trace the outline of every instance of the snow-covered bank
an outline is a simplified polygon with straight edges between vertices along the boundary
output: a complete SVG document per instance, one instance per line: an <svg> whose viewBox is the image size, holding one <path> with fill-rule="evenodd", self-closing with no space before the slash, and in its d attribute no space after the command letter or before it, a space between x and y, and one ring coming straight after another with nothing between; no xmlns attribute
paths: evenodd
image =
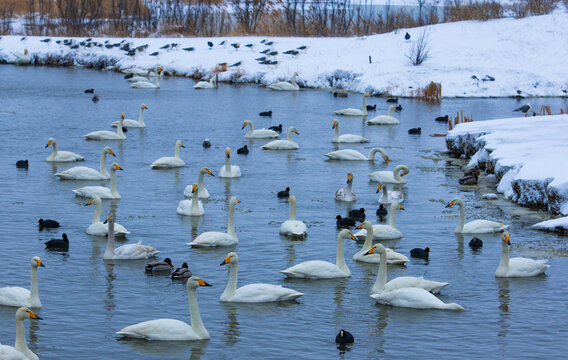
<svg viewBox="0 0 568 360"><path fill-rule="evenodd" d="M221 62L231 66L219 74L219 81L248 82L266 84L283 79L289 79L294 71L299 71L298 82L303 87L324 88L341 87L355 91L398 96L410 96L413 91L434 81L442 84L442 97L480 97L529 96L565 96L568 89L568 67L564 65L568 54L568 14L563 10L557 10L554 14L520 19L510 18L486 21L473 21L439 24L428 28L430 43L430 58L420 66L412 66L405 56L423 28L403 29L395 33L353 38L300 38L294 37L268 38L275 43L266 47L260 37L186 38L142 38L116 39L100 38L92 40L102 43L131 43L130 48L148 44L147 48L130 57L118 47L88 47L81 45L82 38L71 46L56 43L57 37L42 43L40 37L3 36L0 40L0 62L14 62L14 53L22 53L26 47L31 54L32 62L38 64L53 63L57 64L125 68L136 66L147 68L160 66L175 74L194 77L208 77ZM278 64L272 65L260 64L258 59L263 57ZM302 46L297 55L283 54L288 50L294 50ZM266 48L279 53L275 55L261 54ZM160 47L177 42L177 47L166 49ZM408 43L403 37L407 30L412 36ZM210 50L207 43L210 39L214 45ZM240 44L239 48L231 47L232 42ZM191 46L194 51L183 51Z"/></svg>
<svg viewBox="0 0 568 360"><path fill-rule="evenodd" d="M471 157L469 166L477 166L489 173L494 173L499 181L497 190L507 198L524 206L544 208L554 215L561 214L568 216L568 114L560 115L529 117L523 117L458 124L448 135L446 139L448 149L455 155Z"/></svg>

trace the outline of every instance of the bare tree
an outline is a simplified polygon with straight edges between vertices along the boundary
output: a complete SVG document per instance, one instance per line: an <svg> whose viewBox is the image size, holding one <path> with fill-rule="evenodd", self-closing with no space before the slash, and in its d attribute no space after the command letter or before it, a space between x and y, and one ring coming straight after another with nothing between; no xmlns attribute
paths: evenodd
<svg viewBox="0 0 568 360"><path fill-rule="evenodd" d="M430 43L428 29L424 29L417 39L411 43L409 51L405 55L412 65L416 66L421 64L429 58L429 52L430 50L429 41Z"/></svg>

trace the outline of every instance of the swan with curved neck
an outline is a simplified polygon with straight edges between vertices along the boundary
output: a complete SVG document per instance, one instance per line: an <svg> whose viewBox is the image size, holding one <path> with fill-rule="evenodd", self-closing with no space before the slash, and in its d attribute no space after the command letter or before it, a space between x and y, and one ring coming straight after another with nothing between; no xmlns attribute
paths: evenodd
<svg viewBox="0 0 568 360"><path fill-rule="evenodd" d="M262 146L262 149L273 150L292 150L299 149L299 145L295 142L291 140L291 134L294 133L297 135L300 135L298 131L294 126L290 126L288 130L286 140L274 140Z"/></svg>
<svg viewBox="0 0 568 360"><path fill-rule="evenodd" d="M358 200L356 195L352 190L353 179L353 175L350 171L347 175L347 188L340 188L336 191L335 196L335 200L340 201L350 202Z"/></svg>
<svg viewBox="0 0 568 360"><path fill-rule="evenodd" d="M232 178L241 177L241 172L240 167L235 165L231 165L230 158L231 149L228 146L225 150L225 165L221 167L221 168L219 172L219 177L226 178Z"/></svg>
<svg viewBox="0 0 568 360"><path fill-rule="evenodd" d="M100 221L100 217L102 208L102 202L99 196L96 195L88 201L85 206L95 205L95 210L92 222L86 230L87 234L95 236L108 236L108 223L104 223ZM130 233L125 227L115 222L114 225L115 236L119 237L123 237Z"/></svg>
<svg viewBox="0 0 568 360"><path fill-rule="evenodd" d="M147 81L147 80L135 82L131 84L132 89L133 88L142 89L159 89L160 87L159 80L159 76L155 76L154 78L154 82Z"/></svg>
<svg viewBox="0 0 568 360"><path fill-rule="evenodd" d="M177 341L204 340L209 339L210 336L203 323L200 313L197 300L196 289L201 286L212 286L198 277L192 276L187 281L186 286L189 305L190 319L190 325L175 319L159 319L147 321L125 327L116 333L125 337L135 338L140 338L148 340Z"/></svg>
<svg viewBox="0 0 568 360"><path fill-rule="evenodd" d="M235 197L231 197L229 204L227 232L221 232L211 231L205 232L196 237L193 241L187 244L194 247L206 247L227 246L234 245L238 243L238 239L236 235L234 221L234 217L235 205L241 201Z"/></svg>
<svg viewBox="0 0 568 360"><path fill-rule="evenodd" d="M402 203L404 200L404 196L402 192L393 190L389 191L386 184L379 183L377 187L376 193L378 193L382 190L382 196L378 199L379 204L389 204L393 202L395 202Z"/></svg>
<svg viewBox="0 0 568 360"><path fill-rule="evenodd" d="M97 195L102 199L112 199L117 200L122 199L120 195L117 191L116 176L116 170L124 170L117 163L113 162L110 167L110 189L106 187L100 186L86 186L72 191L79 197L87 197L91 198Z"/></svg>
<svg viewBox="0 0 568 360"><path fill-rule="evenodd" d="M370 221L365 221L356 228L361 230L363 227L366 231L366 237L362 249L353 255L353 259L357 261L365 262L370 263L379 263L381 258L377 254L367 255L365 254L372 248L373 234L373 226ZM400 253L396 252L389 248L385 248L386 252L387 264L398 264L403 265L410 260L407 257Z"/></svg>
<svg viewBox="0 0 568 360"><path fill-rule="evenodd" d="M126 139L126 137L123 132L123 123L125 115L122 112L120 119L116 128L116 132L105 130L95 131L84 135L87 140L118 140L120 141Z"/></svg>
<svg viewBox="0 0 568 360"><path fill-rule="evenodd" d="M142 104L139 112L139 116L138 120L128 119L124 119L123 122L123 127L130 128L142 128L146 127L146 125L144 121L144 110L148 109L146 105ZM119 121L115 121L112 123L112 127L117 127L119 123Z"/></svg>
<svg viewBox="0 0 568 360"><path fill-rule="evenodd" d="M392 110L393 110L398 113L398 109L394 105L390 105L388 110L388 114L386 115L380 115L373 118L367 121L367 124L372 125L392 125L399 124L400 121L396 118L391 115Z"/></svg>
<svg viewBox="0 0 568 360"><path fill-rule="evenodd" d="M217 88L217 84L215 76L214 77L213 75L209 81L199 81L198 83L194 85L194 89L213 89Z"/></svg>
<svg viewBox="0 0 568 360"><path fill-rule="evenodd" d="M87 167L83 166L77 166L55 174L58 177L63 180L106 180L110 179L110 175L106 169L106 155L109 154L115 157L117 157L109 146L105 146L102 151L100 159L100 170L98 171L92 168Z"/></svg>
<svg viewBox="0 0 568 360"><path fill-rule="evenodd" d="M175 144L174 153L174 157L162 157L153 162L150 166L154 169L162 169L173 168L184 167L185 163L180 157L180 147L185 148L185 146L181 140L177 140Z"/></svg>
<svg viewBox="0 0 568 360"><path fill-rule="evenodd" d="M384 184L387 183L404 184L405 180L401 178L405 176L409 173L409 168L404 165L398 165L391 171L379 171L373 172L368 175L371 181L375 181L380 182Z"/></svg>
<svg viewBox="0 0 568 360"><path fill-rule="evenodd" d="M37 315L27 307L20 307L16 312L15 318L16 322L16 339L14 347L0 344L0 359L19 360L39 360L39 357L28 348L25 333L24 319L33 319L42 320L42 318Z"/></svg>
<svg viewBox="0 0 568 360"><path fill-rule="evenodd" d="M272 90L285 91L297 91L299 90L299 86L297 84L295 80L298 73L294 72L290 83L288 82L281 81L268 85L267 87Z"/></svg>
<svg viewBox="0 0 568 360"><path fill-rule="evenodd" d="M371 291L372 294L378 294L391 291L396 289L412 287L413 288L421 288L432 293L438 293L450 283L426 280L422 277L414 277L408 276L398 277L387 282L387 269L388 257L386 249L382 244L378 243L373 246L366 252L364 256L369 257L376 255L380 258L379 263L379 268L376 279Z"/></svg>
<svg viewBox="0 0 568 360"><path fill-rule="evenodd" d="M29 65L31 62L31 57L29 53L28 49L24 49L24 51L22 54L21 52L13 53L14 57L15 57L14 62L15 65Z"/></svg>
<svg viewBox="0 0 568 360"><path fill-rule="evenodd" d="M289 220L285 221L280 227L279 232L282 235L291 237L296 238L303 238L307 236L307 226L301 221L296 220L296 198L294 195L290 195L287 200L290 204L290 215Z"/></svg>
<svg viewBox="0 0 568 360"><path fill-rule="evenodd" d="M177 213L181 215L194 216L200 216L204 215L204 210L203 203L199 199L199 191L198 184L194 182L192 185L193 197L189 200L185 199L180 201L177 208Z"/></svg>
<svg viewBox="0 0 568 360"><path fill-rule="evenodd" d="M363 96L362 105L362 109L348 108L335 111L335 114L339 115L350 116L367 116L368 114L366 107L366 98L367 96L371 96L371 94L365 93Z"/></svg>
<svg viewBox="0 0 568 360"><path fill-rule="evenodd" d="M332 139L333 144L334 143L365 143L369 140L361 136L352 134L347 134L339 135L339 124L337 119L334 119L333 122L332 128L335 129L334 135Z"/></svg>
<svg viewBox="0 0 568 360"><path fill-rule="evenodd" d="M40 267L45 267L40 258L35 256L30 260L31 272L30 290L20 287L6 287L0 288L0 305L7 306L23 306L37 308L41 308L42 306L39 295L37 268Z"/></svg>
<svg viewBox="0 0 568 360"><path fill-rule="evenodd" d="M279 135L276 131L263 128L261 129L257 129L255 130L253 123L249 120L245 120L242 126L242 130L243 128L244 130L247 125L251 128L249 130L244 136L246 138L258 139L263 138L277 138Z"/></svg>
<svg viewBox="0 0 568 360"><path fill-rule="evenodd" d="M46 159L47 162L72 162L84 160L84 157L75 153L67 151L58 151L57 143L54 138L49 138L47 144L45 148L49 147L51 145L53 148L52 152Z"/></svg>
<svg viewBox="0 0 568 360"><path fill-rule="evenodd" d="M144 259L152 257L160 253L156 249L150 246L142 245L140 241L135 244L125 244L115 249L115 234L114 232L115 218L114 214L107 217L107 221L109 226L107 246L103 258L105 260L133 260Z"/></svg>
<svg viewBox="0 0 568 360"><path fill-rule="evenodd" d="M324 155L330 160L345 161L374 161L377 152L381 154L386 163L390 162L389 156L384 149L379 147L375 147L370 150L370 152L367 157L358 151L351 149L346 149L334 151Z"/></svg>
<svg viewBox="0 0 568 360"><path fill-rule="evenodd" d="M397 202L392 202L390 208L389 221L389 225L376 224L378 225L373 225L373 240L394 240L402 238L403 234L397 229L395 225L396 217L396 211L405 209ZM362 229L353 235L359 239L364 239L367 235L367 231L364 229Z"/></svg>
<svg viewBox="0 0 568 360"><path fill-rule="evenodd" d="M261 283L250 284L237 288L237 282L239 258L235 252L229 252L224 260L220 265L229 265L229 279L225 289L220 298L221 301L228 302L237 302L256 303L267 302L290 301L295 300L304 294L295 290L276 285Z"/></svg>
<svg viewBox="0 0 568 360"><path fill-rule="evenodd" d="M207 174L211 176L214 176L208 167L204 166L200 169L198 176L198 195L200 199L207 199L211 196L210 195L207 189L205 188L204 183L204 175ZM184 190L184 196L190 198L192 198L194 194L192 185L188 185Z"/></svg>
<svg viewBox="0 0 568 360"><path fill-rule="evenodd" d="M348 238L355 239L352 233L348 229L343 229L339 234L337 239L336 260L335 264L326 261L314 260L301 263L281 271L280 272L289 277L294 278L323 279L350 277L351 273L345 262L343 246L343 240Z"/></svg>
<svg viewBox="0 0 568 360"><path fill-rule="evenodd" d="M502 254L500 263L495 273L495 277L531 277L544 274L546 269L551 266L547 265L545 260L535 260L522 257L509 258L510 234L505 230L502 235Z"/></svg>
<svg viewBox="0 0 568 360"><path fill-rule="evenodd" d="M498 222L483 219L479 219L475 220L465 223L465 209L463 201L458 197L456 197L446 205L446 208L451 207L457 204L460 209L460 214L458 224L455 229L455 233L492 233L505 231L509 226Z"/></svg>

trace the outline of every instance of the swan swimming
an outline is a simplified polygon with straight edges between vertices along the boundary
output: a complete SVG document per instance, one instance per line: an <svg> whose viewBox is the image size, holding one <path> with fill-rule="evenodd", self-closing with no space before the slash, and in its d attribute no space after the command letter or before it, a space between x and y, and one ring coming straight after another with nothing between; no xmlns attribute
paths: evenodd
<svg viewBox="0 0 568 360"><path fill-rule="evenodd" d="M366 98L367 96L371 96L371 94L365 93L364 95L363 93L362 109L348 108L335 111L334 113L338 115L351 116L367 116L368 114L366 107Z"/></svg>
<svg viewBox="0 0 568 360"><path fill-rule="evenodd" d="M115 236L114 232L115 216L111 215L106 218L109 226L107 245L103 258L105 260L131 260L146 259L155 256L160 252L150 246L142 245L140 241L134 244L125 244L115 249Z"/></svg>
<svg viewBox="0 0 568 360"><path fill-rule="evenodd" d="M213 77L215 76L211 77L210 81L200 81L196 84L194 85L194 89L213 89L217 88L217 83L215 77Z"/></svg>
<svg viewBox="0 0 568 360"><path fill-rule="evenodd" d="M365 228L366 232L366 237L362 249L353 255L353 259L357 261L365 262L370 263L380 263L380 256L375 254L367 255L366 253L370 250L372 246L373 236L373 226L370 221L365 221L356 228L359 229ZM389 248L385 248L387 259L387 264L398 264L403 265L410 260L404 255L394 251Z"/></svg>
<svg viewBox="0 0 568 360"><path fill-rule="evenodd" d="M546 262L546 260L535 260L522 257L509 258L509 245L511 245L509 232L504 231L502 235L502 255L500 263L495 273L495 277L531 277L540 275L545 273L545 270L550 267Z"/></svg>
<svg viewBox="0 0 568 360"><path fill-rule="evenodd" d="M39 297L37 269L39 267L45 267L40 258L35 256L30 260L31 272L30 290L20 287L6 287L0 288L0 305L7 306L16 306L18 307L23 306L35 308L41 308L42 304Z"/></svg>
<svg viewBox="0 0 568 360"><path fill-rule="evenodd" d="M180 201L177 208L177 213L181 215L192 216L204 216L204 209L202 201L198 200L199 198L199 191L198 184L194 182L192 185L193 196L190 201L186 199Z"/></svg>
<svg viewBox="0 0 568 360"><path fill-rule="evenodd" d="M389 191L386 184L379 183L377 187L376 193L378 193L382 190L382 196L379 198L378 203L381 204L389 204L393 202L403 203L404 199L404 195L401 191L397 191L395 190Z"/></svg>
<svg viewBox="0 0 568 360"><path fill-rule="evenodd" d="M47 162L72 162L84 160L84 157L75 153L67 151L58 151L57 144L54 138L49 138L47 144L45 148L49 147L51 145L53 148L52 152L46 159Z"/></svg>
<svg viewBox="0 0 568 360"><path fill-rule="evenodd" d="M334 135L332 139L333 144L334 143L365 143L369 140L361 136L352 134L347 134L339 135L339 127L338 120L334 118L333 122L332 129L335 129Z"/></svg>
<svg viewBox="0 0 568 360"><path fill-rule="evenodd" d="M242 130L243 129L248 125L250 126L250 130L243 136L246 138L251 138L255 139L266 138L277 138L279 135L276 131L267 129L264 128L255 130L252 121L248 120L245 120L242 126Z"/></svg>
<svg viewBox="0 0 568 360"><path fill-rule="evenodd" d="M15 318L16 322L16 335L15 346L13 347L6 345L0 345L0 359L15 360L39 360L39 357L28 348L25 333L25 329L24 320L29 318L32 319L42 320L42 318L37 315L27 307L20 307L16 312Z"/></svg>
<svg viewBox="0 0 568 360"><path fill-rule="evenodd" d="M72 190L78 197L84 197L91 198L97 195L102 199L112 199L117 200L121 199L121 195L117 192L116 179L116 170L124 170L117 163L113 162L110 167L110 189L106 187L100 186L86 186L78 189Z"/></svg>
<svg viewBox="0 0 568 360"><path fill-rule="evenodd" d="M180 150L180 147L185 148L184 144L181 140L177 140L175 144L174 155L173 157L162 157L156 160L151 164L151 168L156 169L160 169L177 168L185 166L185 162L181 159L179 154Z"/></svg>
<svg viewBox="0 0 568 360"><path fill-rule="evenodd" d="M364 156L363 154L358 151L351 149L346 149L334 151L324 155L330 160L345 161L374 161L375 156L378 151L382 156L386 163L390 162L390 159L387 153L381 147L375 147L370 150L368 157Z"/></svg>
<svg viewBox="0 0 568 360"><path fill-rule="evenodd" d="M294 238L305 238L307 235L307 226L301 221L296 220L296 197L290 194L286 201L290 203L290 218L280 225L279 234L286 236Z"/></svg>
<svg viewBox="0 0 568 360"><path fill-rule="evenodd" d="M398 165L391 171L379 171L373 172L368 174L370 181L382 182L384 185L385 183L404 184L405 180L401 178L409 173L409 168L404 165Z"/></svg>
<svg viewBox="0 0 568 360"><path fill-rule="evenodd" d="M288 82L281 81L268 85L267 87L272 90L285 91L298 91L300 87L296 84L295 80L298 73L294 72L290 83Z"/></svg>
<svg viewBox="0 0 568 360"><path fill-rule="evenodd" d="M206 247L227 246L234 245L238 243L238 239L235 232L234 217L235 205L240 202L237 198L233 196L229 202L228 223L227 228L227 232L210 231L202 233L198 236L191 242L186 244L195 247Z"/></svg>
<svg viewBox="0 0 568 360"><path fill-rule="evenodd" d="M225 150L225 159L226 157L225 165L223 165L219 171L219 177L226 178L234 178L241 177L241 172L240 167L235 165L231 165L230 158L230 154L231 150L228 146Z"/></svg>
<svg viewBox="0 0 568 360"><path fill-rule="evenodd" d="M455 229L455 233L475 233L479 234L488 233L492 233L505 231L509 226L498 222L482 219L474 220L464 224L465 220L465 209L463 201L458 197L456 197L446 205L446 208L451 207L456 204L460 207L460 215L458 224Z"/></svg>
<svg viewBox="0 0 568 360"><path fill-rule="evenodd" d="M102 208L102 203L101 199L98 195L94 195L85 205L86 206L95 205L95 210L92 222L86 230L87 234L95 236L108 236L108 223L104 223L100 221L101 210ZM125 227L115 222L114 225L115 237L123 237L130 233Z"/></svg>
<svg viewBox="0 0 568 360"><path fill-rule="evenodd" d="M125 115L122 113L115 132L105 130L95 131L84 135L87 140L122 140L127 139L123 132L123 123Z"/></svg>
<svg viewBox="0 0 568 360"><path fill-rule="evenodd" d="M220 300L226 302L237 302L256 303L267 302L290 301L295 300L304 294L282 286L263 283L258 283L250 284L237 288L237 282L239 258L235 252L229 252L224 260L220 265L229 265L229 278L225 290L220 296Z"/></svg>
<svg viewBox="0 0 568 360"><path fill-rule="evenodd" d="M366 124L373 125L392 125L399 124L400 121L396 118L390 115L393 109L396 113L399 110L394 105L390 105L388 109L388 114L386 115L380 115L368 120Z"/></svg>
<svg viewBox="0 0 568 360"><path fill-rule="evenodd" d="M373 225L373 240L394 240L402 238L403 234L395 227L396 215L396 210L405 210L398 202L392 202L390 208L389 221L389 225L376 224L378 225ZM361 229L361 230L354 234L356 238L362 239L366 237L367 233L365 229Z"/></svg>
<svg viewBox="0 0 568 360"><path fill-rule="evenodd" d="M207 199L211 196L210 195L207 189L205 188L204 183L204 175L207 174L211 176L214 176L208 167L204 166L200 169L198 176L198 195L200 199ZM188 185L184 190L184 196L190 198L192 198L194 193L192 185Z"/></svg>
<svg viewBox="0 0 568 360"><path fill-rule="evenodd" d="M212 286L198 277L192 276L187 280L186 287L189 304L190 320L191 326L179 320L165 318L147 321L128 326L117 332L120 335L131 338L140 338L148 340L177 341L204 340L209 339L210 336L202 321L197 301L196 289L201 286Z"/></svg>
<svg viewBox="0 0 568 360"><path fill-rule="evenodd" d="M293 131L296 135L300 135L296 128L292 125L288 130L286 140L274 140L262 146L262 149L269 150L294 150L299 149L299 145L295 142L291 140L291 134Z"/></svg>
<svg viewBox="0 0 568 360"><path fill-rule="evenodd" d="M154 77L154 82L146 81L148 80L134 82L131 85L132 88L143 89L159 89L160 87L159 80L159 76L155 76L157 77Z"/></svg>
<svg viewBox="0 0 568 360"><path fill-rule="evenodd" d="M100 161L100 170L98 171L92 168L87 167L83 166L77 166L63 171L54 175L58 177L63 180L106 180L110 179L110 175L106 169L106 155L109 154L115 157L117 157L109 146L105 146L102 151Z"/></svg>
<svg viewBox="0 0 568 360"><path fill-rule="evenodd" d="M352 190L353 179L353 175L350 171L347 175L347 184L348 184L347 188L339 188L335 193L335 200L340 201L350 202L358 200L356 195Z"/></svg>
<svg viewBox="0 0 568 360"><path fill-rule="evenodd" d="M142 128L146 127L146 125L144 121L144 110L148 109L146 105L142 103L139 113L139 118L138 120L128 119L124 119L123 121L123 125L121 126L128 128ZM119 121L115 121L112 123L112 127L117 127L119 123Z"/></svg>
<svg viewBox="0 0 568 360"><path fill-rule="evenodd" d="M320 279L342 278L351 276L351 273L346 264L344 259L343 240L347 238L355 239L352 233L348 229L343 229L339 234L337 239L336 260L335 264L326 261L314 260L301 263L281 271L279 271L288 277L295 278Z"/></svg>

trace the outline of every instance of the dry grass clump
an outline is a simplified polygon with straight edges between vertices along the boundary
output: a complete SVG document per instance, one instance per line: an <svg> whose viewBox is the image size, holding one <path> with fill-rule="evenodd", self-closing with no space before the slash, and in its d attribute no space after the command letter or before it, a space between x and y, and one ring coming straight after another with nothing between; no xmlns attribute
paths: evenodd
<svg viewBox="0 0 568 360"><path fill-rule="evenodd" d="M517 18L520 18L528 16L545 15L550 13L556 6L559 0L521 0L511 5L510 9L511 9Z"/></svg>
<svg viewBox="0 0 568 360"><path fill-rule="evenodd" d="M425 87L416 89L411 92L411 97L429 101L440 101L442 94L441 83L432 82Z"/></svg>
<svg viewBox="0 0 568 360"><path fill-rule="evenodd" d="M454 126L460 123L474 122L472 121L474 121L472 116L468 117L469 116L464 116L463 111L462 109L461 111L457 112L457 113L456 117L448 122L449 130L452 130Z"/></svg>
<svg viewBox="0 0 568 360"><path fill-rule="evenodd" d="M446 4L444 11L444 20L447 22L451 22L469 20L487 20L504 17L503 16L504 9L502 5L494 1L475 1L471 0L467 3L463 3L459 0L453 0Z"/></svg>

